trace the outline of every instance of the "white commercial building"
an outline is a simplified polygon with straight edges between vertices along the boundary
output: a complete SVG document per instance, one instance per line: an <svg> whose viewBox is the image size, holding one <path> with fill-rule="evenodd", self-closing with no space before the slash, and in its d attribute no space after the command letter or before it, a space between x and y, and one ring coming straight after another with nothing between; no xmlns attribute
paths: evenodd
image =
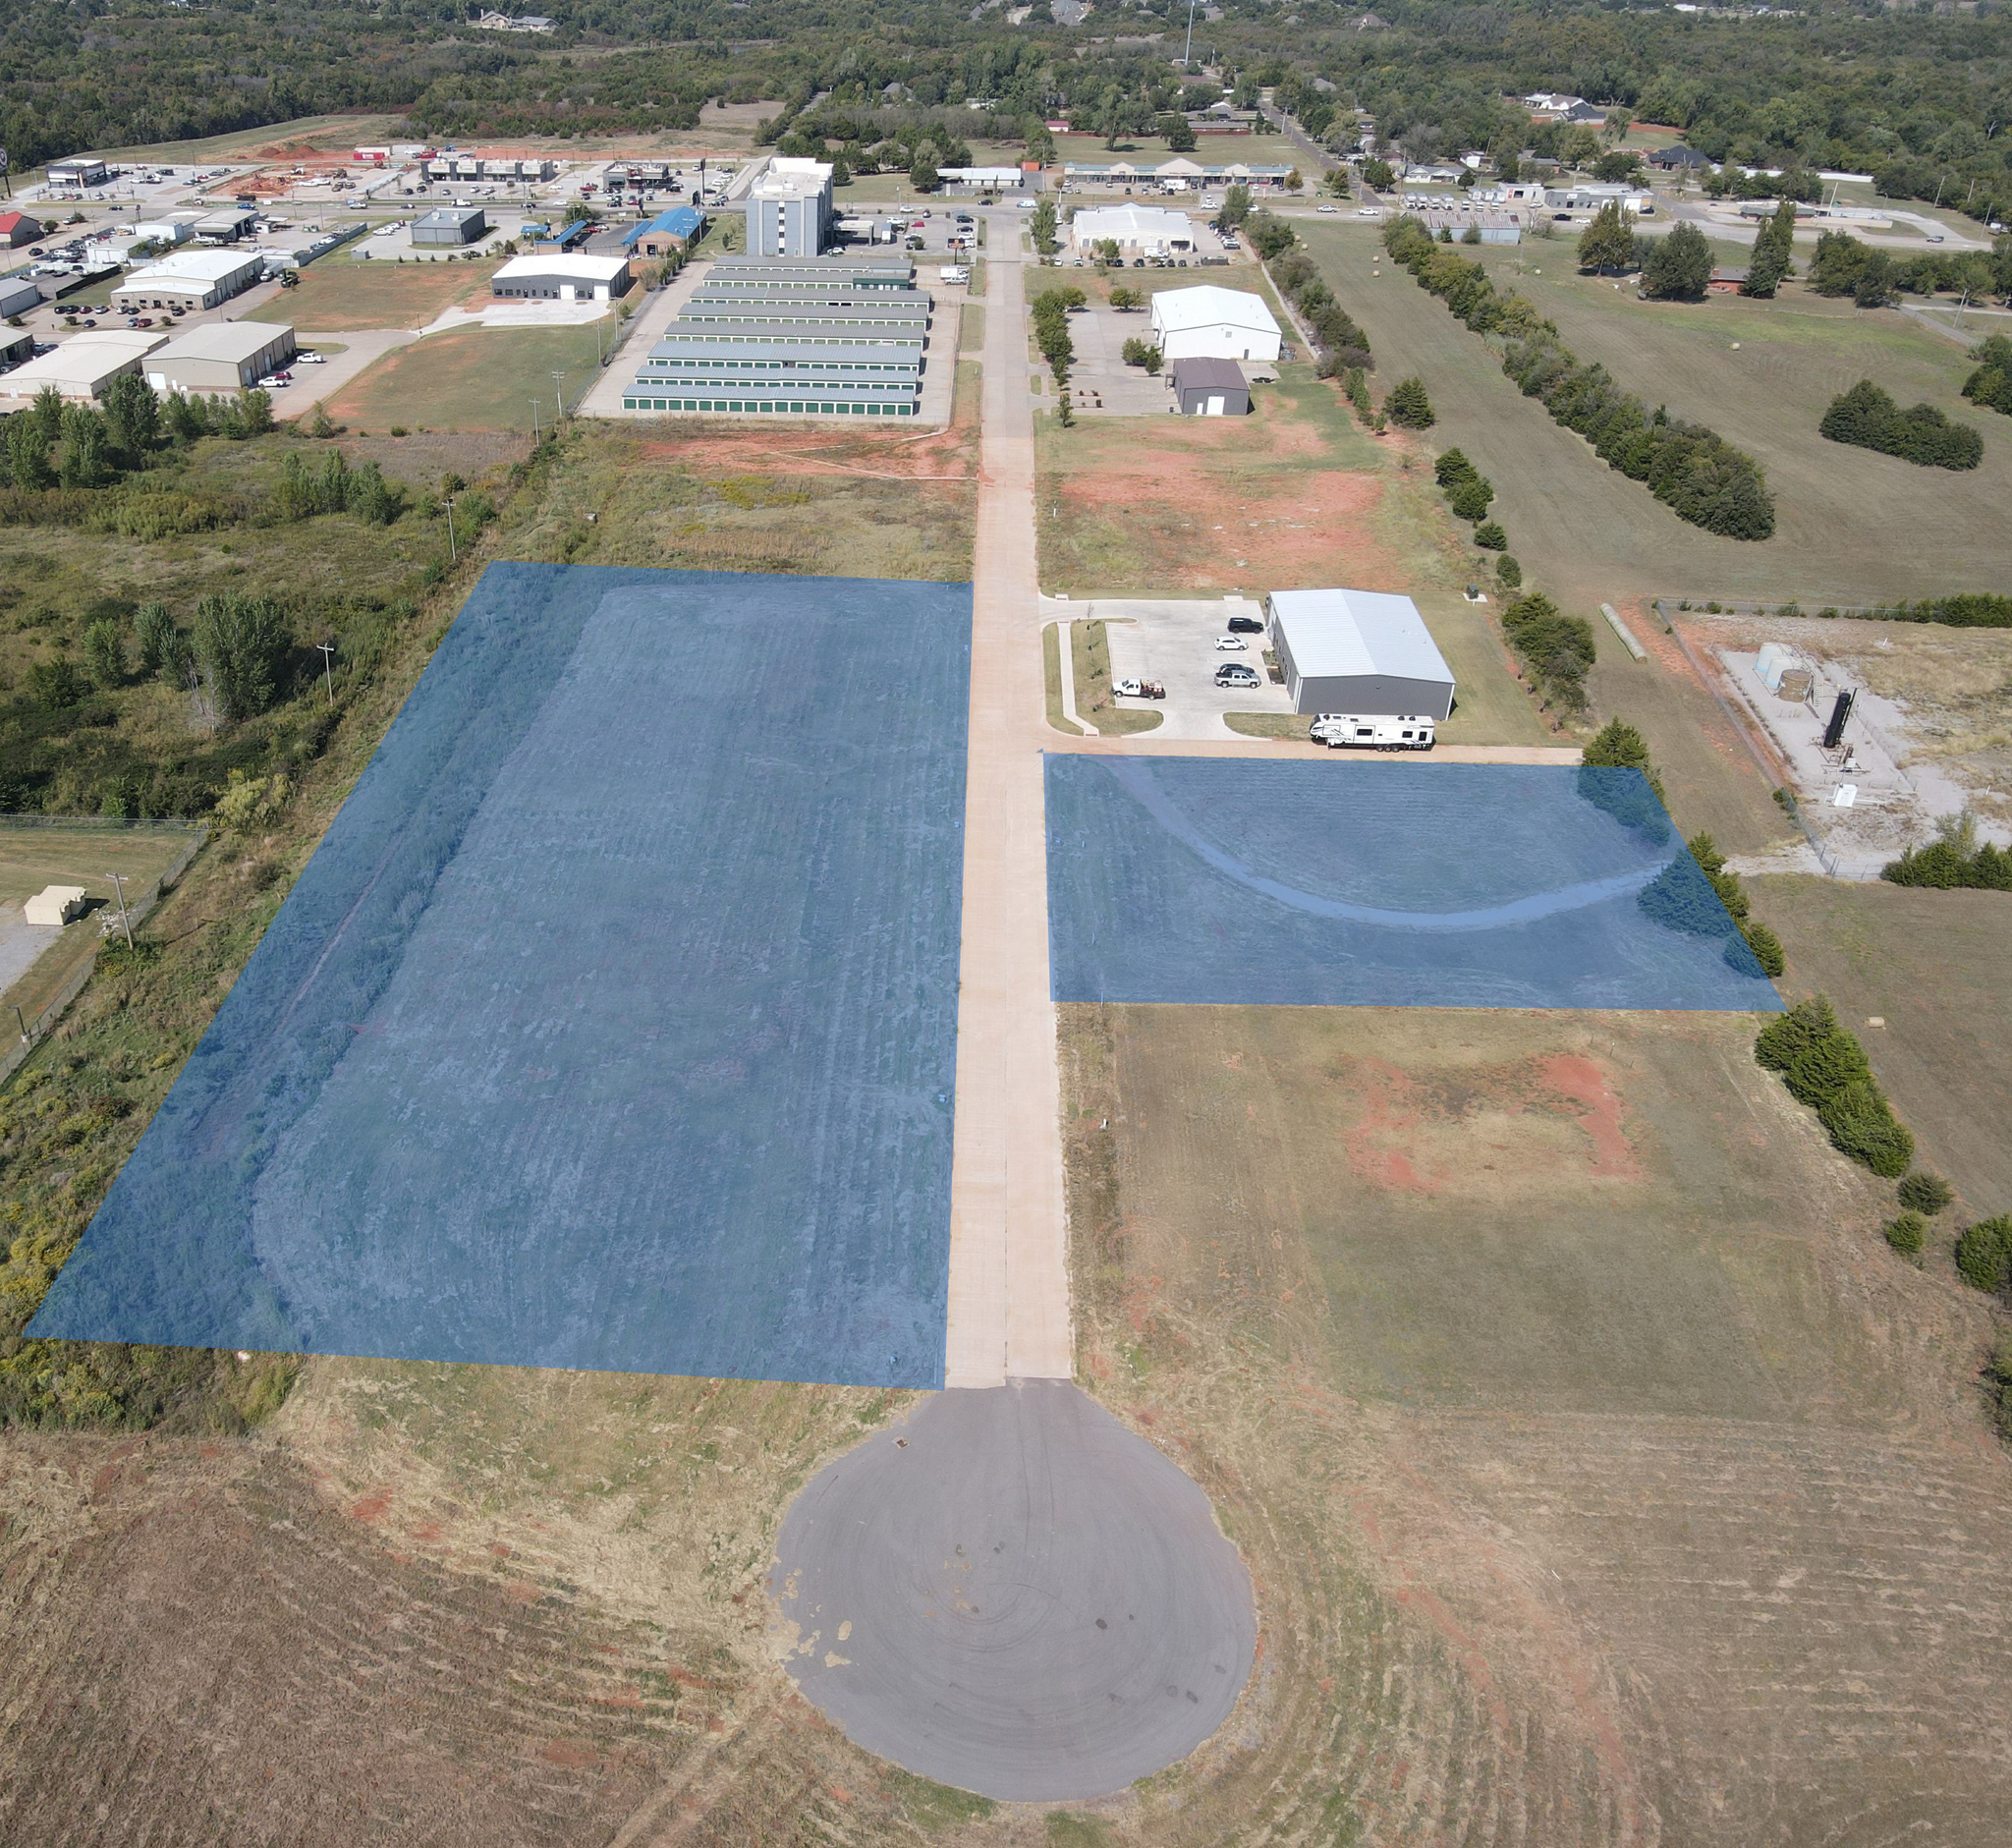
<svg viewBox="0 0 2012 1848"><path fill-rule="evenodd" d="M831 241L834 213L832 198L832 166L811 159L775 157L750 187L746 196L747 251L750 255L786 256L819 255Z"/></svg>
<svg viewBox="0 0 2012 1848"><path fill-rule="evenodd" d="M1456 686L1452 675L1410 596L1341 588L1273 591L1264 602L1269 635L1297 712L1362 715L1419 715L1442 721L1450 714Z"/></svg>
<svg viewBox="0 0 2012 1848"><path fill-rule="evenodd" d="M78 333L48 352L0 376L0 395L16 400L32 400L45 386L52 386L66 399L83 403L96 397L120 373L139 372L146 356L167 343L168 335L136 330L100 330Z"/></svg>
<svg viewBox="0 0 2012 1848"><path fill-rule="evenodd" d="M114 308L127 312L144 308L211 308L241 293L258 280L265 264L262 252L205 250L171 252L156 263L131 274L111 292Z"/></svg>
<svg viewBox="0 0 2012 1848"><path fill-rule="evenodd" d="M628 257L571 252L517 256L504 263L491 278L492 297L508 300L605 301L628 293L632 280Z"/></svg>
<svg viewBox="0 0 2012 1848"><path fill-rule="evenodd" d="M1150 322L1154 340L1165 361L1196 358L1215 358L1275 364L1280 355L1281 329L1265 303L1256 294L1209 285L1156 292L1150 302Z"/></svg>
<svg viewBox="0 0 2012 1848"><path fill-rule="evenodd" d="M1163 256L1192 254L1196 248L1192 222L1186 213L1153 206L1126 204L1080 209L1074 216L1070 228L1072 248L1078 256L1093 256L1100 244L1114 243L1122 256Z"/></svg>

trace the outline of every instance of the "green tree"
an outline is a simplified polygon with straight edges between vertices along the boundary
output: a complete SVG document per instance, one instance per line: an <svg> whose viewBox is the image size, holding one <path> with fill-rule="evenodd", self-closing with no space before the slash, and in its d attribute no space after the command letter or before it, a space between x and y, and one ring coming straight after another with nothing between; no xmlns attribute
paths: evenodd
<svg viewBox="0 0 2012 1848"><path fill-rule="evenodd" d="M940 186L940 174L934 161L925 153L918 153L911 167L909 176L912 186L920 193L931 193Z"/></svg>
<svg viewBox="0 0 2012 1848"><path fill-rule="evenodd" d="M1652 246L1643 270L1642 291L1649 299L1694 301L1704 299L1710 279L1712 264L1710 248L1703 233L1690 222L1681 222Z"/></svg>
<svg viewBox="0 0 2012 1848"><path fill-rule="evenodd" d="M144 673L179 679L169 671L180 666L180 636L167 605L158 601L150 601L141 605L136 615L135 626L140 668Z"/></svg>
<svg viewBox="0 0 2012 1848"><path fill-rule="evenodd" d="M1177 153L1193 152L1198 145L1198 139L1194 129L1183 116L1176 114L1161 118L1162 133L1169 149Z"/></svg>
<svg viewBox="0 0 2012 1848"><path fill-rule="evenodd" d="M1131 311L1144 306L1145 298L1139 290L1123 284L1117 284L1110 289L1109 302L1113 309L1119 311Z"/></svg>
<svg viewBox="0 0 2012 1848"><path fill-rule="evenodd" d="M1253 203L1250 189L1245 183L1237 182L1226 189L1222 205L1217 213L1217 224L1224 228L1233 229L1243 224L1250 215Z"/></svg>
<svg viewBox="0 0 2012 1848"><path fill-rule="evenodd" d="M1581 270L1597 273L1622 272L1633 267L1634 232L1624 217L1618 202L1608 201L1581 235L1578 247L1578 262Z"/></svg>
<svg viewBox="0 0 2012 1848"><path fill-rule="evenodd" d="M123 373L108 382L101 397L108 441L112 449L129 465L138 465L162 438L158 398L142 376L137 373Z"/></svg>
<svg viewBox="0 0 2012 1848"><path fill-rule="evenodd" d="M195 653L210 683L221 717L234 721L254 715L270 705L290 642L279 606L268 597L222 593L205 596L197 605L194 629Z"/></svg>
<svg viewBox="0 0 2012 1848"><path fill-rule="evenodd" d="M10 477L16 488L31 491L45 488L53 484L55 477L50 462L51 445L37 417L30 413L8 418L5 424L7 464Z"/></svg>
<svg viewBox="0 0 2012 1848"><path fill-rule="evenodd" d="M1387 192L1394 188L1396 181L1395 171L1388 161L1380 158L1372 157L1363 163L1363 177L1365 184L1376 192Z"/></svg>
<svg viewBox="0 0 2012 1848"><path fill-rule="evenodd" d="M1925 1244L1926 1222L1919 1212L1905 1211L1886 1223L1882 1229L1889 1246L1904 1256L1915 1259L1922 1253Z"/></svg>
<svg viewBox="0 0 2012 1848"><path fill-rule="evenodd" d="M1476 476L1478 471L1457 445L1440 454L1434 462L1435 482L1442 488L1449 488L1458 481Z"/></svg>
<svg viewBox="0 0 2012 1848"><path fill-rule="evenodd" d="M1780 284L1792 271L1792 254L1796 202L1784 197L1771 218L1759 234L1743 293L1755 298L1772 299Z"/></svg>
<svg viewBox="0 0 2012 1848"><path fill-rule="evenodd" d="M1038 200L1031 216L1030 230L1036 252L1043 257L1053 257L1058 248L1056 209L1051 199L1044 197Z"/></svg>
<svg viewBox="0 0 2012 1848"><path fill-rule="evenodd" d="M89 682L65 655L51 660L32 663L28 672L28 689L32 697L43 705L57 709L67 709L79 705L89 690Z"/></svg>
<svg viewBox="0 0 2012 1848"><path fill-rule="evenodd" d="M1387 418L1402 427L1421 430L1430 427L1437 420L1423 380L1413 375L1400 380L1388 394L1383 408Z"/></svg>
<svg viewBox="0 0 2012 1848"><path fill-rule="evenodd" d="M1475 544L1482 549L1497 552L1506 551L1507 543L1506 532L1498 522L1488 520L1477 527L1474 535Z"/></svg>
<svg viewBox="0 0 2012 1848"><path fill-rule="evenodd" d="M853 182L853 168L844 151L840 151L832 160L832 184L834 188L850 186Z"/></svg>
<svg viewBox="0 0 2012 1848"><path fill-rule="evenodd" d="M63 454L60 473L63 484L70 487L92 488L103 486L113 478L111 452L103 420L96 413L84 405L66 408L63 419Z"/></svg>
<svg viewBox="0 0 2012 1848"><path fill-rule="evenodd" d="M123 684L127 673L124 637L119 623L111 617L100 617L86 626L83 639L83 657L84 671L94 687L100 690L109 690Z"/></svg>
<svg viewBox="0 0 2012 1848"><path fill-rule="evenodd" d="M1878 308L1890 305L1897 297L1892 260L1883 251L1873 251L1868 256L1859 274L1853 293L1854 304L1861 308Z"/></svg>
<svg viewBox="0 0 2012 1848"><path fill-rule="evenodd" d="M1898 1198L1902 1206L1916 1213L1928 1216L1937 1215L1953 1202L1954 1194L1949 1183L1939 1175L1926 1170L1915 1170L1901 1180L1898 1190Z"/></svg>
<svg viewBox="0 0 2012 1848"><path fill-rule="evenodd" d="M2012 340L2001 334L1992 334L1974 349L1971 356L1977 365L1962 387L1962 395L1968 400L2003 414L2012 415Z"/></svg>
<svg viewBox="0 0 2012 1848"><path fill-rule="evenodd" d="M1981 1290L2002 1293L2012 1279L2012 1216L2001 1215L1973 1224L1961 1234L1956 1244L1955 1259L1957 1269L1967 1283Z"/></svg>
<svg viewBox="0 0 2012 1848"><path fill-rule="evenodd" d="M263 389L254 387L240 392L236 407L240 433L248 437L267 433L275 427L270 394Z"/></svg>
<svg viewBox="0 0 2012 1848"><path fill-rule="evenodd" d="M42 386L32 401L30 409L46 442L53 447L61 438L65 407L61 394L54 384Z"/></svg>
<svg viewBox="0 0 2012 1848"><path fill-rule="evenodd" d="M1519 562L1514 557L1504 554L1497 558L1495 567L1498 584L1505 590L1519 588L1523 583L1523 573Z"/></svg>
<svg viewBox="0 0 2012 1848"><path fill-rule="evenodd" d="M1478 475L1456 483L1447 495L1449 509L1459 518L1472 522L1480 522L1485 515L1493 497L1492 485L1485 477Z"/></svg>

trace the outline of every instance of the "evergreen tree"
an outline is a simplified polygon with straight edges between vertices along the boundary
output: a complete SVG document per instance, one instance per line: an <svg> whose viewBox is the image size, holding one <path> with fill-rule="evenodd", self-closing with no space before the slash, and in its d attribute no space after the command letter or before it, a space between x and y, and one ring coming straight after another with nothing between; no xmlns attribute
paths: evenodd
<svg viewBox="0 0 2012 1848"><path fill-rule="evenodd" d="M1755 298L1772 299L1781 283L1792 271L1791 259L1796 207L1793 199L1783 198L1773 216L1760 232L1743 293Z"/></svg>
<svg viewBox="0 0 2012 1848"><path fill-rule="evenodd" d="M1422 430L1430 426L1437 420L1425 388L1421 378L1414 375L1401 380L1392 389L1385 402L1384 411L1389 420L1402 427Z"/></svg>

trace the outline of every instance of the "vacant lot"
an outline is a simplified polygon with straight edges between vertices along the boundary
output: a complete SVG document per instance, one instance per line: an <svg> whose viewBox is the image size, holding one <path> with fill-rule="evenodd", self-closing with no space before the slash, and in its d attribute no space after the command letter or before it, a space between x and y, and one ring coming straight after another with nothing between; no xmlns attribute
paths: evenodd
<svg viewBox="0 0 2012 1848"><path fill-rule="evenodd" d="M291 324L305 331L331 332L383 328L419 328L431 322L444 310L485 291L495 263L392 263L357 260L340 251L303 269L298 287L283 291L245 317L249 319Z"/></svg>
<svg viewBox="0 0 2012 1848"><path fill-rule="evenodd" d="M1924 890L1877 883L1852 884L1814 877L1769 875L1749 881L1757 908L1782 938L1790 960L1784 989L1793 994L1821 990L1830 994L1844 1023L1858 1030L1878 1077L1919 1141L1922 1161L1948 1174L1977 1217L2012 1210L2012 1031L2008 1031L2008 995L2012 995L2012 896L1995 892ZM1859 1023L1875 1015L1885 1021L1884 1030L1864 1030Z"/></svg>
<svg viewBox="0 0 2012 1848"><path fill-rule="evenodd" d="M1541 582L1584 603L1657 593L1856 602L1997 586L2004 553L1994 512L2012 498L2012 440L1955 395L1968 369L1961 350L1887 310L1866 313L1792 287L1773 304L1719 297L1699 305L1652 304L1576 271L1572 244L1563 239L1482 253L1502 283L1526 292L1583 359L1599 362L1648 402L1711 425L1760 460L1777 502L1777 536L1760 544L1719 538L1689 526L1603 463L1502 374L1496 355L1385 257L1371 227L1313 225L1305 238L1339 298L1369 332L1378 360L1378 390L1411 371L1425 377L1440 419L1432 444L1458 443L1493 480L1513 552ZM1828 399L1862 376L1873 376L1905 404L1924 398L1986 429L1984 466L1962 476L1823 442L1815 431Z"/></svg>
<svg viewBox="0 0 2012 1848"><path fill-rule="evenodd" d="M976 484L976 366L961 368L955 420L948 429L916 435L690 418L617 424L576 420L565 430L566 460L525 526L508 536L509 555L530 560L965 581L971 579Z"/></svg>
<svg viewBox="0 0 2012 1848"><path fill-rule="evenodd" d="M1259 1585L1264 1668L1215 1756L1112 1811L1113 1838L1452 1841L1816 1843L1898 1834L1981 1840L2012 1793L2012 1607L1995 1561L2012 1513L2012 1467L1985 1432L1970 1380L1987 1321L1978 1298L1895 1260L1873 1229L1891 1196L1831 1154L1813 1123L1752 1060L1749 1017L1128 1008L1065 1010L1063 1049L1083 1365L1100 1393L1209 1485Z"/></svg>
<svg viewBox="0 0 2012 1848"><path fill-rule="evenodd" d="M563 388L568 405L576 402L598 368L598 345L593 325L503 329L465 327L394 349L338 392L326 405L330 416L365 430L393 425L451 429L531 431L535 398L540 425L550 422L557 390ZM565 374L563 387L555 386L553 372Z"/></svg>

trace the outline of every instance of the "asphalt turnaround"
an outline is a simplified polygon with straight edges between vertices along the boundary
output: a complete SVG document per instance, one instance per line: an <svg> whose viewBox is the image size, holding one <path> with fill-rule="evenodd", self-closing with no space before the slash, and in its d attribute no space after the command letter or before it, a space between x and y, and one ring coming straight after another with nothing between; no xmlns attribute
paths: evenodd
<svg viewBox="0 0 2012 1848"><path fill-rule="evenodd" d="M1227 1718L1254 1663L1257 1623L1251 1580L1199 1486L1168 1459L1065 1380L941 1392L819 1473L786 1516L768 1585L788 1670L806 1696L857 1744L914 1773L1001 1801L1069 1801L1108 1795L1188 1756Z"/></svg>

